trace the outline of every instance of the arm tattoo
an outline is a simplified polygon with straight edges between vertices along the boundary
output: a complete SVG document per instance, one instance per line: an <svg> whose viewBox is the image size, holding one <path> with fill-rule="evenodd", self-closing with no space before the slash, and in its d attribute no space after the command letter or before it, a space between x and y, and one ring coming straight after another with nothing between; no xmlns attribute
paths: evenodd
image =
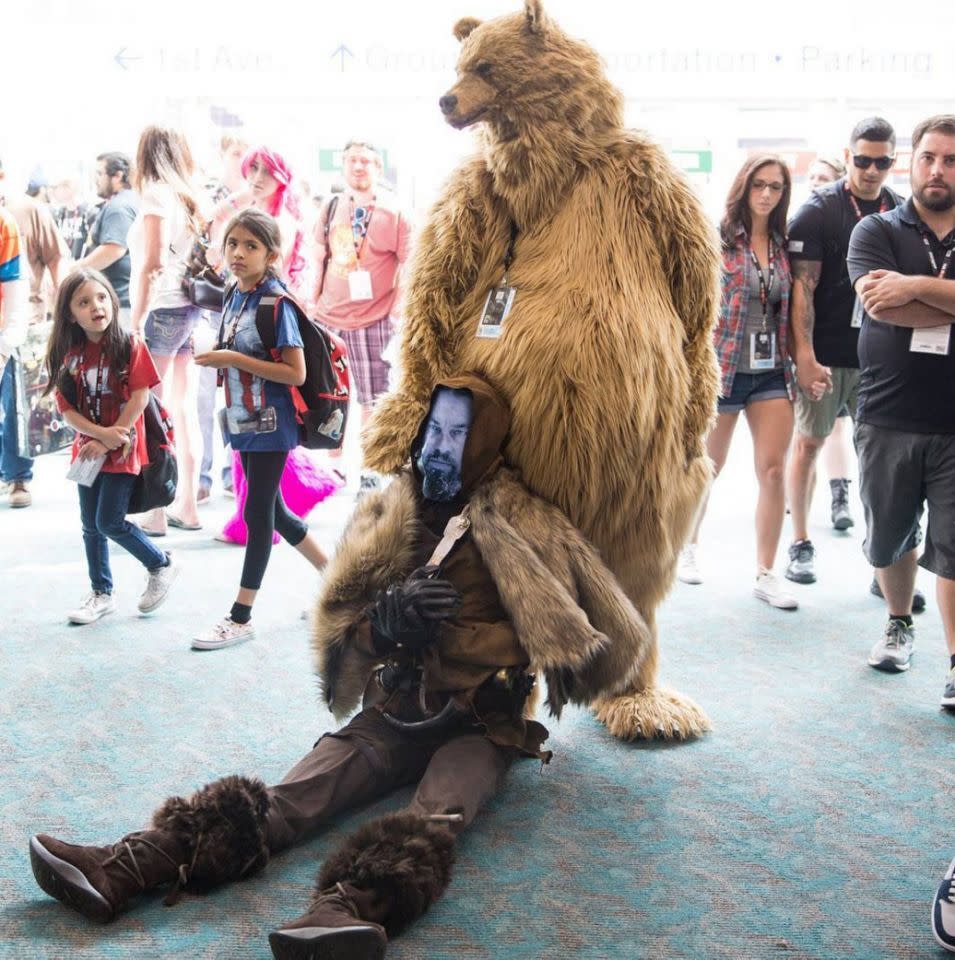
<svg viewBox="0 0 955 960"><path fill-rule="evenodd" d="M815 319L814 304L814 293L820 278L822 265L821 261L800 261L792 262L792 271L794 283L794 291L798 287L800 294L800 308L797 317L795 308L792 317L794 328L798 328L808 343L812 344L812 339Z"/></svg>

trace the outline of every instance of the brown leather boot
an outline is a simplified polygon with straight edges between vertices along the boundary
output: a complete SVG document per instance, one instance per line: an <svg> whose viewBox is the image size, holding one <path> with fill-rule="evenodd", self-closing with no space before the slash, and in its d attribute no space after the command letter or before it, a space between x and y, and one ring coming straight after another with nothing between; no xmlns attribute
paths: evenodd
<svg viewBox="0 0 955 960"><path fill-rule="evenodd" d="M176 882L176 887L166 902L172 905L182 889L203 890L250 875L265 866L269 856L266 833L269 799L265 786L258 780L232 776L211 783L187 798L171 797L153 814L152 829L131 834L109 847L71 845L41 833L30 840L31 863L36 880L44 891L95 922L108 923L139 893L162 884Z"/></svg>
<svg viewBox="0 0 955 960"><path fill-rule="evenodd" d="M46 834L40 834L30 839L30 853L32 869L39 886L48 894L96 922L107 923L123 910L132 898L145 890L177 880L188 861L186 844L170 831L153 830L130 834L115 844L103 847L74 845L60 841Z"/></svg>
<svg viewBox="0 0 955 960"><path fill-rule="evenodd" d="M319 892L310 908L305 914L270 934L269 941L275 960L383 960L388 940L384 928L377 923L362 918L374 914L373 894L345 884L338 883L333 887Z"/></svg>

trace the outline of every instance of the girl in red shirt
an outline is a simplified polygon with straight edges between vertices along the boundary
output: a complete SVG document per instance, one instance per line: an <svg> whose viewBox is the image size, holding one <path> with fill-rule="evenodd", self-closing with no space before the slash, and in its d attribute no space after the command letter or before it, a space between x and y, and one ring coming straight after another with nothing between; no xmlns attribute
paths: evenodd
<svg viewBox="0 0 955 960"><path fill-rule="evenodd" d="M76 431L71 461L93 461L87 466L101 465L90 485L78 483L82 527L92 592L67 616L72 623L88 624L115 610L107 538L121 545L142 563L148 572L147 586L137 605L142 614L151 613L163 602L179 571L168 554L161 551L126 516L135 479L148 460L142 417L151 389L160 379L146 345L123 330L118 323L119 302L114 289L99 271L82 267L71 273L59 288L52 331L45 361L49 377L48 391L55 389L56 402L67 423Z"/></svg>

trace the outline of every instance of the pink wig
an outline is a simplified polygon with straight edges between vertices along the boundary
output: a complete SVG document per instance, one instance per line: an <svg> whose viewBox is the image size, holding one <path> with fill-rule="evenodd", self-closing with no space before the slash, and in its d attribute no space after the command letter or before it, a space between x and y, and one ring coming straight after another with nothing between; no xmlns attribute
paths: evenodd
<svg viewBox="0 0 955 960"><path fill-rule="evenodd" d="M267 212L274 217L278 217L283 207L299 225L302 218L297 196L291 185L294 177L291 169L280 154L264 146L258 146L251 149L243 158L241 168L243 177L247 178L252 164L257 159L279 183L275 192L269 199ZM296 236L285 269L289 285L294 287L305 264L301 251L303 240L303 232L299 226L296 231Z"/></svg>

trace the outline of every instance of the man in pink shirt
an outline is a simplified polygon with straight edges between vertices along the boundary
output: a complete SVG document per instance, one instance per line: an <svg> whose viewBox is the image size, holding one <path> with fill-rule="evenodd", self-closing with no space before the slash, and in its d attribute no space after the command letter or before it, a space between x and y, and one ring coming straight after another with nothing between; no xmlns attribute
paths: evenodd
<svg viewBox="0 0 955 960"><path fill-rule="evenodd" d="M410 252L410 221L399 209L392 192L378 189L383 166L377 149L367 142L351 141L344 147L343 164L347 192L324 204L314 231L318 255L315 296L319 321L341 334L347 346L352 387L362 408L362 426L367 422L377 399L388 390L389 362L382 356L395 331L395 316L400 298L400 271ZM377 488L378 477L362 473L361 490Z"/></svg>

